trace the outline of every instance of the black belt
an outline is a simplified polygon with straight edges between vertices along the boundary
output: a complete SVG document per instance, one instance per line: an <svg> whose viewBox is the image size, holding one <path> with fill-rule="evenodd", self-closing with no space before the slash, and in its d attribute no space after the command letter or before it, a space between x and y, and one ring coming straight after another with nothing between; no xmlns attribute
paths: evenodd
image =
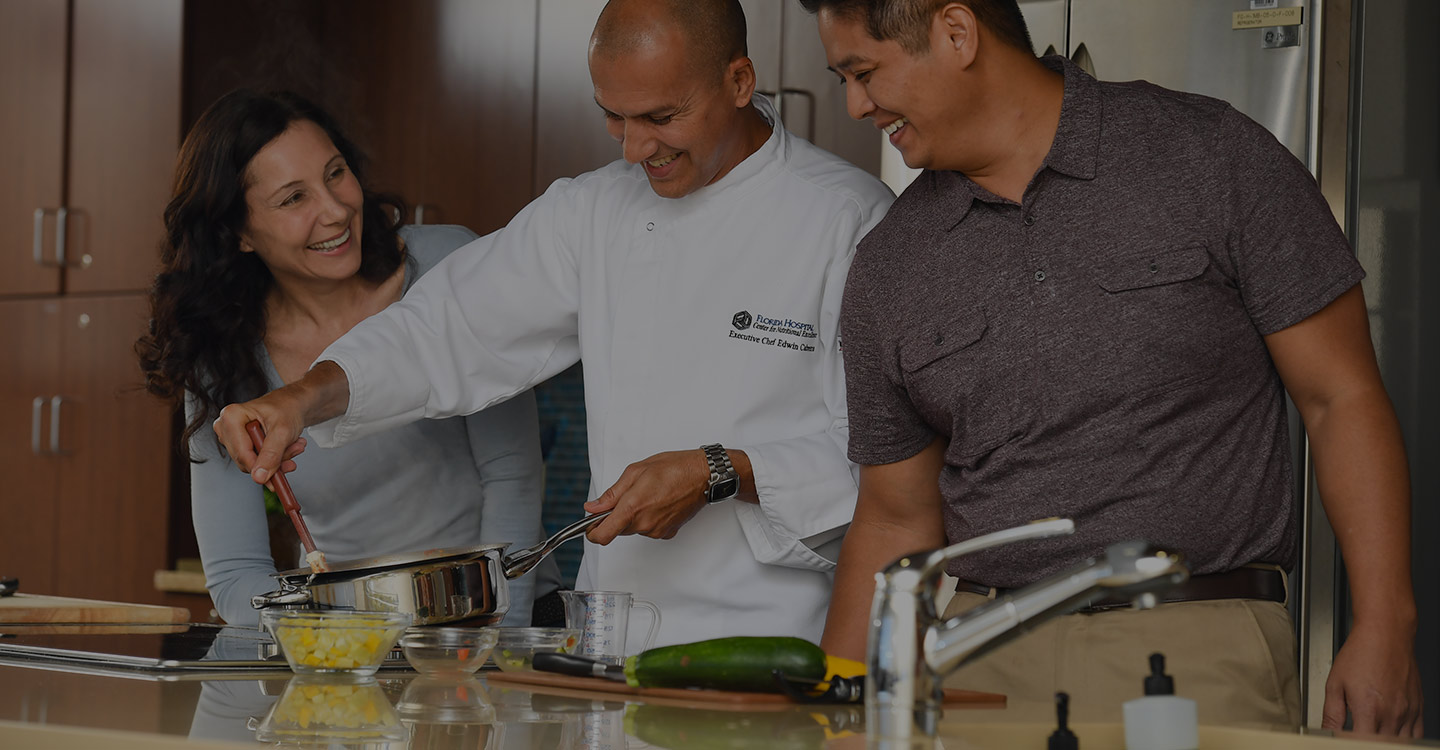
<svg viewBox="0 0 1440 750"><path fill-rule="evenodd" d="M1276 568L1246 566L1222 573L1192 576L1183 583L1156 594L1157 602L1165 603L1230 599L1251 599L1284 603L1286 599L1284 574ZM1075 611L1085 613L1133 606L1130 597L1106 595ZM1017 589L995 588L962 579L957 581L956 591L998 597L1011 593Z"/></svg>

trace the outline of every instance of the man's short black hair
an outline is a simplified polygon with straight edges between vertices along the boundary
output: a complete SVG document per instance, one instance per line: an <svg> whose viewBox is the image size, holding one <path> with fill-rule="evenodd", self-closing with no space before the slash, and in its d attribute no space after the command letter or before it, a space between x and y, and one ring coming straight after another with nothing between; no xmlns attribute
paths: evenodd
<svg viewBox="0 0 1440 750"><path fill-rule="evenodd" d="M808 12L815 13L823 8L840 16L862 21L870 35L878 40L894 40L913 55L929 50L929 32L933 17L947 2L959 2L970 7L979 22L983 24L1004 43L1033 53L1032 42L1017 0L799 0Z"/></svg>

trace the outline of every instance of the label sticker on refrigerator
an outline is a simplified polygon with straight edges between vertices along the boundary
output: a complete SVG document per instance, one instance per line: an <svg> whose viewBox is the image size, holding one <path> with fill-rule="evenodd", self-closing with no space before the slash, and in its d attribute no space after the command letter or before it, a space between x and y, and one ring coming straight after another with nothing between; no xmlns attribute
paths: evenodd
<svg viewBox="0 0 1440 750"><path fill-rule="evenodd" d="M1290 7L1244 11L1235 11L1232 16L1232 30L1251 29L1280 26L1295 26L1303 24L1303 7Z"/></svg>
<svg viewBox="0 0 1440 750"><path fill-rule="evenodd" d="M1250 7L1252 10L1274 8L1278 7L1278 0L1250 0Z"/></svg>

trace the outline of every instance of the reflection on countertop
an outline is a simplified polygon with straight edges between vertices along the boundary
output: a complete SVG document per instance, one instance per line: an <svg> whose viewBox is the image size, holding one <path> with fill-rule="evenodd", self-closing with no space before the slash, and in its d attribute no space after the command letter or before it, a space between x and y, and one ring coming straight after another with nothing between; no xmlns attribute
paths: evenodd
<svg viewBox="0 0 1440 750"><path fill-rule="evenodd" d="M291 675L281 663L255 664L254 630L223 641L239 648L237 655L213 649L207 658L250 660L249 668L221 673L81 667L18 661L0 653L0 747L11 748L251 748L262 746L380 750L629 750L633 748L771 750L850 750L866 747L862 706L803 706L663 705L627 695L550 688L487 679L487 674L447 681L419 677L404 670L384 670L371 679L319 679ZM1053 726L1006 723L1003 711L951 708L941 723L941 748L971 750L1043 747ZM1285 750L1383 750L1398 746L1392 742L1246 729L1200 727L1202 748ZM1120 725L1081 725L1073 727L1086 750L1124 747ZM165 654L153 653L141 657L164 661Z"/></svg>

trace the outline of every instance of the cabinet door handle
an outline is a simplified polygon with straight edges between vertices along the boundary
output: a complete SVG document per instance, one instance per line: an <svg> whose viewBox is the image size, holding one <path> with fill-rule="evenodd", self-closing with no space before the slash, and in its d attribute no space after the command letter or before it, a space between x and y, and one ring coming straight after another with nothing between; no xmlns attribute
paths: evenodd
<svg viewBox="0 0 1440 750"><path fill-rule="evenodd" d="M50 401L51 420L50 429L50 451L52 455L61 455L60 440L60 423L61 407L64 400L62 396L56 395Z"/></svg>
<svg viewBox="0 0 1440 750"><path fill-rule="evenodd" d="M425 224L425 214L428 207L424 204L418 204L414 207L413 216L413 224L417 226Z"/></svg>
<svg viewBox="0 0 1440 750"><path fill-rule="evenodd" d="M32 453L37 456L43 455L41 448L41 427L42 411L44 400L42 396L36 396L32 403L32 422L31 439Z"/></svg>
<svg viewBox="0 0 1440 750"><path fill-rule="evenodd" d="M56 212L56 246L55 257L57 266L63 267L66 261L65 257L66 253L66 235L68 211L65 207L59 207Z"/></svg>
<svg viewBox="0 0 1440 750"><path fill-rule="evenodd" d="M42 208L38 208L34 210L33 219L33 228L32 232L33 244L33 256L34 262L38 265L44 265L43 254L43 226L46 210Z"/></svg>
<svg viewBox="0 0 1440 750"><path fill-rule="evenodd" d="M68 209L64 207L52 210L56 215L55 254L55 265L62 268L65 264ZM51 213L50 209L36 208L33 215L32 246L34 262L38 265L47 265L43 257L43 228L45 216Z"/></svg>

